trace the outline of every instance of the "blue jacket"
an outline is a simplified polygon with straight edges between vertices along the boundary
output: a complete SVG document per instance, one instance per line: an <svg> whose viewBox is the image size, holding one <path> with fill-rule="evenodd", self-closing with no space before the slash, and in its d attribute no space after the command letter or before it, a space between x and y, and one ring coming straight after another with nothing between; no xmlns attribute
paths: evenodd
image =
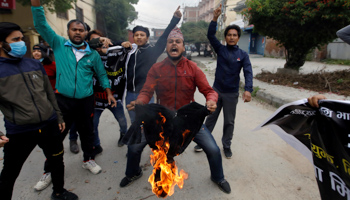
<svg viewBox="0 0 350 200"><path fill-rule="evenodd" d="M55 56L57 73L56 71L56 88L58 92L67 97L81 99L93 95L93 81L92 77L95 72L103 89L110 88L110 86L107 75L99 55L95 50L90 50L88 43L85 50L86 54L77 62L71 45L66 41L68 40L56 34L48 24L45 17L43 6L39 7L32 7L32 12L34 21L34 25L36 29L44 39L53 49Z"/></svg>
<svg viewBox="0 0 350 200"><path fill-rule="evenodd" d="M253 92L253 76L252 69L249 57L247 53L239 48L237 45L233 46L226 46L221 44L219 40L215 37L217 22L211 21L208 31L207 37L214 49L217 54L217 66L215 76L214 86L219 92L224 93L235 93L239 91L240 74L242 67L244 72L245 82L245 91Z"/></svg>

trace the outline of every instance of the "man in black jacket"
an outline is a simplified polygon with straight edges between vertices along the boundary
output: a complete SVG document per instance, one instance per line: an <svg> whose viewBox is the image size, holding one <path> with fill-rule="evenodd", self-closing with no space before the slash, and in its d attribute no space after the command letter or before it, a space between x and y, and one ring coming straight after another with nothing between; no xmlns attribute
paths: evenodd
<svg viewBox="0 0 350 200"><path fill-rule="evenodd" d="M159 56L163 53L166 45L168 35L181 19L182 15L180 11L180 5L175 12L173 17L170 23L167 27L162 35L158 40L154 46L147 43L149 38L149 29L141 26L136 26L133 30L133 36L134 42L138 45L138 49L132 54L128 63L126 72L127 78L127 86L126 105L132 101L136 100L139 93L145 83L148 71L157 60ZM128 111L132 123L135 119L135 111ZM132 43L128 42L123 42L121 45L126 48L130 48ZM153 102L153 97L150 101Z"/></svg>

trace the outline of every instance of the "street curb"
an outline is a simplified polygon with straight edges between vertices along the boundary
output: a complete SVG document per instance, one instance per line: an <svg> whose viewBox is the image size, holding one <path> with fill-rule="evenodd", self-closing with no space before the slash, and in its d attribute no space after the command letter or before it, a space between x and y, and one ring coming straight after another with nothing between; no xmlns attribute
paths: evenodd
<svg viewBox="0 0 350 200"><path fill-rule="evenodd" d="M255 98L265 102L266 103L273 106L277 108L283 105L288 103L293 102L293 100L287 99L283 99L268 92L264 89L260 88L259 91L256 92L256 96L252 98ZM196 63L198 67L206 69L206 65L199 61L194 59L191 60ZM244 82L240 81L240 89L243 90L244 90L245 85ZM254 78L253 79L254 82L258 82L260 81ZM209 71L202 71L205 73L209 73ZM259 85L258 83L257 85Z"/></svg>

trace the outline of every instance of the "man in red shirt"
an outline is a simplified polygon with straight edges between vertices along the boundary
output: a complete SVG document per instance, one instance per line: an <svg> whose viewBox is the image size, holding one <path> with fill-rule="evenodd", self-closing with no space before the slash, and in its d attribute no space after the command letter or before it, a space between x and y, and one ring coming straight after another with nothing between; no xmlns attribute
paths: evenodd
<svg viewBox="0 0 350 200"><path fill-rule="evenodd" d="M154 92L156 92L157 98L157 103L162 105L171 110L177 110L181 107L194 101L194 95L196 88L206 97L206 106L210 112L214 112L216 108L216 103L218 99L218 95L210 86L205 75L195 63L183 57L182 54L185 50L183 36L179 28L174 28L168 37L166 49L168 56L161 62L154 64L148 72L146 81L136 100L131 102L127 107L130 110L134 109L135 104L147 104L152 97ZM231 193L230 184L224 178L222 163L222 159L219 148L216 143L214 138L204 124L193 140L203 148L207 156L209 162L211 173L211 180L218 185L220 189L226 193ZM135 180L142 176L142 171L139 165L142 152L147 143L142 142L138 144L128 145L128 155L127 160L126 177L120 182L120 187L124 187L129 185Z"/></svg>

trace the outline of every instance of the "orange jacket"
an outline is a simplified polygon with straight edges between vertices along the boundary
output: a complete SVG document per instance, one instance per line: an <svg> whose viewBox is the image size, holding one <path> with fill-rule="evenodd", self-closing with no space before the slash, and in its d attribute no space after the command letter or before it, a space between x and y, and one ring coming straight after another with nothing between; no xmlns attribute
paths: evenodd
<svg viewBox="0 0 350 200"><path fill-rule="evenodd" d="M183 57L182 58L179 63L175 67L169 58L165 59L161 62L154 64L148 72L146 82L141 90L137 100L141 100L145 104L147 104L153 95L155 90L157 97L157 103L166 107L172 110L177 110L181 107L194 101L194 95L197 86L200 92L205 96L207 101L210 100L217 102L218 98L218 95L212 88L209 84L204 73L201 70L195 63Z"/></svg>

